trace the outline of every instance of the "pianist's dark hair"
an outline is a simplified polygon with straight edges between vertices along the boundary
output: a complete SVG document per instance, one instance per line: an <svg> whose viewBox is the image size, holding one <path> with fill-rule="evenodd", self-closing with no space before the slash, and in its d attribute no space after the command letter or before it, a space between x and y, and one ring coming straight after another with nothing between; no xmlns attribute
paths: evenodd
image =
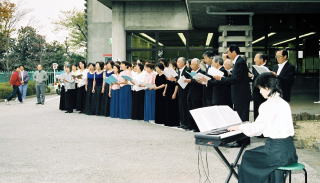
<svg viewBox="0 0 320 183"><path fill-rule="evenodd" d="M271 72L267 72L259 75L255 81L254 86L258 88L260 87L265 88L266 88L270 89L270 94L267 96L272 96L273 94L278 93L282 96L282 91L280 87L280 83L278 78L272 73Z"/></svg>

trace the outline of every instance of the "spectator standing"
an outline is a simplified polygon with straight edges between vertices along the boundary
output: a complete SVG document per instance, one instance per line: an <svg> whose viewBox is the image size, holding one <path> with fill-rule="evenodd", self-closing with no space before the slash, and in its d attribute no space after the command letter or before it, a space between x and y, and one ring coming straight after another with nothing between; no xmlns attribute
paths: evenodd
<svg viewBox="0 0 320 183"><path fill-rule="evenodd" d="M30 78L29 77L28 72L24 70L24 66L22 65L19 66L20 71L19 73L21 81L21 85L19 86L19 90L21 94L22 100L23 102L25 99L27 94L28 82Z"/></svg>
<svg viewBox="0 0 320 183"><path fill-rule="evenodd" d="M35 104L40 104L44 105L45 99L45 87L46 83L45 82L47 81L48 77L47 73L43 70L42 65L39 64L37 67L37 71L34 73L33 78L36 83L36 87L37 103Z"/></svg>

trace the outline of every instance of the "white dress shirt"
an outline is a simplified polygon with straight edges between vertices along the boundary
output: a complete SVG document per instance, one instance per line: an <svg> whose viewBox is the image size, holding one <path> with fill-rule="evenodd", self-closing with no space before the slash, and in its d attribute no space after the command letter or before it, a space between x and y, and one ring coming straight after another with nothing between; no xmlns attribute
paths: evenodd
<svg viewBox="0 0 320 183"><path fill-rule="evenodd" d="M272 96L268 98L265 102L260 105L259 110L259 114L255 122L251 123L242 124L239 128L245 135L250 136L258 136L262 134L266 137L272 138L273 139L286 138L294 135L294 130L291 110L289 105L286 101L282 99L278 93L277 93Z"/></svg>
<svg viewBox="0 0 320 183"><path fill-rule="evenodd" d="M86 83L87 76L88 70L86 69L85 68L82 72L80 69L77 71L77 75L82 75L81 79L76 79L78 84L77 86L80 87L84 86Z"/></svg>
<svg viewBox="0 0 320 183"><path fill-rule="evenodd" d="M67 91L73 89L75 89L75 81L73 77L71 72L69 73L64 73L63 75L63 79L67 81L64 81L65 90Z"/></svg>
<svg viewBox="0 0 320 183"><path fill-rule="evenodd" d="M132 78L135 84L135 85L132 86L132 90L134 91L138 91L143 90L146 88L144 87L139 87L139 84L143 84L145 76L145 73L142 72L138 73L134 72L136 73L132 74Z"/></svg>
<svg viewBox="0 0 320 183"><path fill-rule="evenodd" d="M279 76L284 66L288 61L288 60L282 63L283 64L278 64L277 76L278 74Z"/></svg>
<svg viewBox="0 0 320 183"><path fill-rule="evenodd" d="M179 77L183 76L182 75L183 69L184 71L185 65L183 68L179 69L180 74Z"/></svg>
<svg viewBox="0 0 320 183"><path fill-rule="evenodd" d="M233 66L235 64L237 60L240 55L237 55L233 61L232 60Z"/></svg>

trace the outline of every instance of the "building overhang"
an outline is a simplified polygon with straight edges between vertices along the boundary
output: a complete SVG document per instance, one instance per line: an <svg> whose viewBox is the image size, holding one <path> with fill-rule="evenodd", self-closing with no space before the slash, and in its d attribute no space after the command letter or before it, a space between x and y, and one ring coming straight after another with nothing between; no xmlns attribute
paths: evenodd
<svg viewBox="0 0 320 183"><path fill-rule="evenodd" d="M112 2L137 2L141 1L148 2L161 2L161 1L165 2L180 1L185 1L183 0L97 0L100 2L111 9L112 9Z"/></svg>
<svg viewBox="0 0 320 183"><path fill-rule="evenodd" d="M219 26L217 25L222 25L230 23L230 16L239 16L242 12L243 15L251 13L256 15L263 14L319 14L320 4L320 0L185 0L188 7L188 13L194 28L215 28Z"/></svg>

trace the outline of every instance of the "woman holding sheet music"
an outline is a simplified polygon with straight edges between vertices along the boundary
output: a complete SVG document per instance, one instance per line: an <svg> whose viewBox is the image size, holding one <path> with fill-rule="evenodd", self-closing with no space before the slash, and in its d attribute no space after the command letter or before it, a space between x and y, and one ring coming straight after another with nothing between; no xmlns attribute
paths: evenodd
<svg viewBox="0 0 320 183"><path fill-rule="evenodd" d="M86 66L84 62L80 61L78 65L79 67L79 69L77 71L77 75L78 77L76 78L77 84L76 108L81 113L83 113L85 108L86 96L86 92L85 88L87 73Z"/></svg>
<svg viewBox="0 0 320 183"><path fill-rule="evenodd" d="M155 90L153 90L155 83L155 74L153 70L154 69L154 65L152 64L146 64L145 67L146 72L145 73L144 84L139 85L142 87L147 87L146 91L145 89L144 108L144 121L151 121L155 120Z"/></svg>
<svg viewBox="0 0 320 183"><path fill-rule="evenodd" d="M166 82L166 78L164 74L163 75L164 66L162 63L158 63L155 68L155 69L157 73L155 80L155 85L154 90L156 90L155 110L155 123L160 124L164 124L164 123L166 119L166 105L167 101L165 96Z"/></svg>
<svg viewBox="0 0 320 183"><path fill-rule="evenodd" d="M117 82L112 83L109 88L109 97L111 98L110 103L110 117L114 118L118 118L119 117L120 101L120 86L119 82L120 78L119 71L120 73L120 66L116 64L113 67L113 74L109 77L112 77L111 76L117 80Z"/></svg>
<svg viewBox="0 0 320 183"><path fill-rule="evenodd" d="M103 89L103 93L101 105L101 115L108 117L110 114L110 106L109 89L109 85L106 81L106 80L109 76L113 74L113 70L114 62L112 61L108 61L104 66L103 81L103 85L104 85Z"/></svg>
<svg viewBox="0 0 320 183"><path fill-rule="evenodd" d="M131 68L131 64L129 62L125 61L122 61L120 67L122 71L120 74L121 77L120 78L119 85L120 83L120 106L119 117L123 119L130 119L131 117L132 98L131 89L131 85L130 85L128 80L123 77L124 76L131 78L131 72L129 69L130 66Z"/></svg>
<svg viewBox="0 0 320 183"><path fill-rule="evenodd" d="M92 63L91 62L88 66L89 72L88 70L85 88L86 92L86 98L85 113L88 115L93 115L95 111L95 106L93 102L94 99L93 84L94 79L95 75L95 65Z"/></svg>
<svg viewBox="0 0 320 183"><path fill-rule="evenodd" d="M65 72L62 77L63 82L65 87L66 92L65 93L65 102L66 112L64 113L71 113L73 112L74 104L75 86L75 84L74 75L72 75L70 65L66 65L65 68Z"/></svg>
<svg viewBox="0 0 320 183"><path fill-rule="evenodd" d="M167 86L165 91L165 95L167 102L165 107L166 111L166 115L165 124L167 126L179 126L179 114L177 111L179 110L178 103L177 95L178 91L178 86L176 81L167 80ZM171 62L169 65L168 69L170 69L176 72L177 66L176 62Z"/></svg>
<svg viewBox="0 0 320 183"><path fill-rule="evenodd" d="M228 130L232 131L239 130L248 136L258 136L263 135L267 138L264 145L247 151L243 155L241 164L239 170L239 183L248 183L252 182L257 183L274 182L278 183L283 182L283 172L275 169L281 166L285 166L289 164L296 163L298 158L297 159L296 150L293 141L294 130L291 111L289 104L285 100L281 98L282 92L280 88L279 81L272 73L262 73L255 81L255 86L259 88L262 96L267 99L267 100L259 106L259 114L254 123L248 123L237 126L230 127Z"/></svg>
<svg viewBox="0 0 320 183"><path fill-rule="evenodd" d="M143 84L145 73L141 71L143 71L144 65L139 63L134 66L134 71L132 74L132 79L131 83L133 83L132 90L132 114L131 119L136 120L143 120L144 118L144 103L145 87L141 87L138 85Z"/></svg>

